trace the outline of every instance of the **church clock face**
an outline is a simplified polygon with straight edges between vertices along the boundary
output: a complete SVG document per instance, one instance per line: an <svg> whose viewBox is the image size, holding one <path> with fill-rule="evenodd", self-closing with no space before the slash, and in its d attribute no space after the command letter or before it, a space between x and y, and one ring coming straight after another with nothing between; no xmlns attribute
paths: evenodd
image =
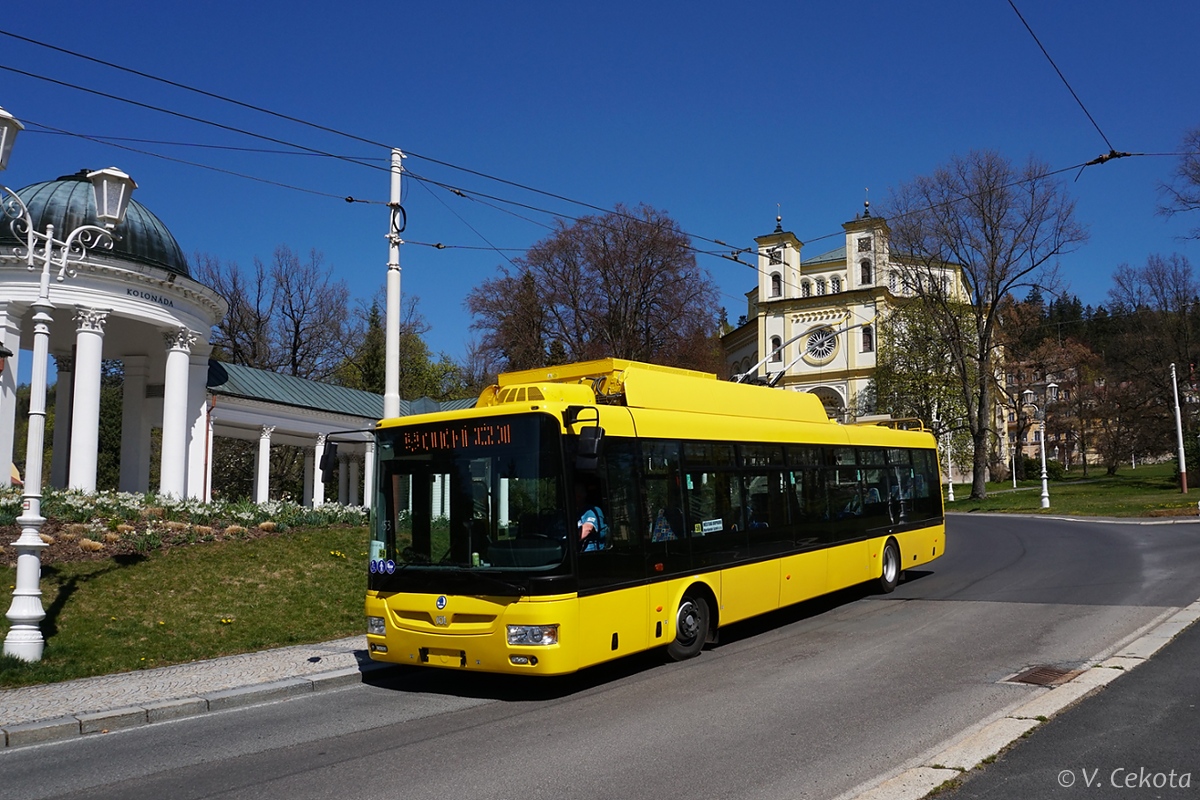
<svg viewBox="0 0 1200 800"><path fill-rule="evenodd" d="M805 346L805 360L814 365L823 365L832 360L837 350L838 340L836 334L827 328L820 328L808 334Z"/></svg>

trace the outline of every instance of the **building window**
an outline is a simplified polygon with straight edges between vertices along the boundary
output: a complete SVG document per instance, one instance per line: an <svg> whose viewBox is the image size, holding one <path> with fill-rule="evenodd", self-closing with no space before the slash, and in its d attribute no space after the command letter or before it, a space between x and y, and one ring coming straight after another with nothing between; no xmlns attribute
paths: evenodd
<svg viewBox="0 0 1200 800"><path fill-rule="evenodd" d="M805 280L802 284L802 297L808 297L812 296L812 287L809 281Z"/></svg>
<svg viewBox="0 0 1200 800"><path fill-rule="evenodd" d="M862 352L873 352L875 346L873 328L869 325L865 325L862 330Z"/></svg>
<svg viewBox="0 0 1200 800"><path fill-rule="evenodd" d="M863 260L860 265L860 284L867 287L873 283L872 268L871 260Z"/></svg>
<svg viewBox="0 0 1200 800"><path fill-rule="evenodd" d="M772 265L782 265L781 250L777 247L768 250L769 263Z"/></svg>
<svg viewBox="0 0 1200 800"><path fill-rule="evenodd" d="M858 252L870 252L872 248L872 237L866 236L868 237L862 237L858 239Z"/></svg>
<svg viewBox="0 0 1200 800"><path fill-rule="evenodd" d="M781 338L777 336L773 336L770 341L771 353L771 361L776 362L781 362L783 357L782 350L782 342Z"/></svg>
<svg viewBox="0 0 1200 800"><path fill-rule="evenodd" d="M836 276L831 279L831 293L838 293L842 291L842 286L840 277Z"/></svg>
<svg viewBox="0 0 1200 800"><path fill-rule="evenodd" d="M826 285L824 279L818 279L815 281L816 285L816 291L817 295L826 295Z"/></svg>
<svg viewBox="0 0 1200 800"><path fill-rule="evenodd" d="M889 273L888 284L889 289L893 294L897 293L898 285L898 280L896 272L894 271Z"/></svg>
<svg viewBox="0 0 1200 800"><path fill-rule="evenodd" d="M780 273L771 273L771 297L779 297L782 293L782 279Z"/></svg>

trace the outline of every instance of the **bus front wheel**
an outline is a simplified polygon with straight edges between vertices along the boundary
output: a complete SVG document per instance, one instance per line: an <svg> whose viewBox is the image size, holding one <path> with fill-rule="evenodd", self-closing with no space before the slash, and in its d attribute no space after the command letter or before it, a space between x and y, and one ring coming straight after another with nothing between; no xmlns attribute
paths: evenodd
<svg viewBox="0 0 1200 800"><path fill-rule="evenodd" d="M882 554L882 569L879 581L879 588L884 593L891 593L898 585L901 569L900 552L898 546L894 540L889 539L884 546Z"/></svg>
<svg viewBox="0 0 1200 800"><path fill-rule="evenodd" d="M676 617L676 637L668 646L667 650L672 659L680 661L695 657L702 649L707 637L709 626L709 607L704 597L689 595L682 598Z"/></svg>

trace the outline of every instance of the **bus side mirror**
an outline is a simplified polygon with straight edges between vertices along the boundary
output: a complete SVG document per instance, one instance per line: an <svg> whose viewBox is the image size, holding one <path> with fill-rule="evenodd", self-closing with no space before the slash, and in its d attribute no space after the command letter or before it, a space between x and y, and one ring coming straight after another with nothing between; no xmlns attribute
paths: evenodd
<svg viewBox="0 0 1200 800"><path fill-rule="evenodd" d="M337 457L338 445L335 443L327 443L319 464L322 482L328 482L332 480L333 474L337 464Z"/></svg>
<svg viewBox="0 0 1200 800"><path fill-rule="evenodd" d="M575 466L577 470L594 470L598 468L599 459L602 449L604 430L598 426L583 428L578 435L577 449Z"/></svg>

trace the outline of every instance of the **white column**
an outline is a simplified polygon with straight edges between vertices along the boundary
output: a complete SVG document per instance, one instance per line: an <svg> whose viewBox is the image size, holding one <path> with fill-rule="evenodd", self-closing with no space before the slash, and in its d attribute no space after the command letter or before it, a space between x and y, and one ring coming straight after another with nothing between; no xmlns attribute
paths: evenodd
<svg viewBox="0 0 1200 800"><path fill-rule="evenodd" d="M302 505L307 506L312 506L315 465L314 453L312 448L305 448L304 463L304 471L303 488Z"/></svg>
<svg viewBox="0 0 1200 800"><path fill-rule="evenodd" d="M345 506L348 502L348 472L347 465L349 458L347 454L341 453L338 459L338 504Z"/></svg>
<svg viewBox="0 0 1200 800"><path fill-rule="evenodd" d="M119 490L123 492L137 493L146 491L149 487L139 484L141 461L149 459L149 451L143 448L142 430L145 413L145 398L149 372L148 357L144 355L127 355L123 357L124 375L122 405L122 431L121 440Z"/></svg>
<svg viewBox="0 0 1200 800"><path fill-rule="evenodd" d="M70 488L89 493L95 493L98 456L98 442L100 406L101 368L104 328L109 310L77 306L74 319L77 324L75 388L72 403L72 420L68 484Z"/></svg>
<svg viewBox="0 0 1200 800"><path fill-rule="evenodd" d="M181 498L185 497L186 481L189 395L189 373L190 349L197 339L196 335L184 326L177 330L163 335L167 353L164 384L159 494L165 497Z"/></svg>
<svg viewBox="0 0 1200 800"><path fill-rule="evenodd" d="M326 440L326 434L321 433L317 435L317 440L314 449L314 457L317 467L314 471L312 486L312 506L316 508L324 505L324 484L322 480L321 470L319 466L324 452Z"/></svg>
<svg viewBox="0 0 1200 800"><path fill-rule="evenodd" d="M56 367L55 412L51 456L50 485L56 488L66 488L70 455L71 426L72 422L71 411L72 404L75 361L73 355L54 355Z"/></svg>
<svg viewBox="0 0 1200 800"><path fill-rule="evenodd" d="M208 464L210 459L209 440L209 423L207 411L207 401L208 347L202 344L193 348L189 361L189 373L187 423L188 428L186 493L188 498L203 499L207 496Z"/></svg>
<svg viewBox="0 0 1200 800"><path fill-rule="evenodd" d="M264 425L261 429L255 469L256 480L255 497L255 502L261 504L269 501L270 471L270 440L275 427Z"/></svg>
<svg viewBox="0 0 1200 800"><path fill-rule="evenodd" d="M352 454L349 458L349 470L348 485L349 491L348 504L352 506L360 506L359 494L360 484L360 463L357 455Z"/></svg>
<svg viewBox="0 0 1200 800"><path fill-rule="evenodd" d="M441 474L434 474L432 482L432 493L431 516L435 518L444 515L443 504L443 480Z"/></svg>
<svg viewBox="0 0 1200 800"><path fill-rule="evenodd" d="M16 389L21 345L20 329L21 317L12 305L5 303L0 306L0 343L13 353L0 373L0 486L11 486L11 465L14 461L15 437L15 424L17 409Z"/></svg>
<svg viewBox="0 0 1200 800"><path fill-rule="evenodd" d="M205 472L203 502L212 502L212 489L214 454L214 422L211 412L212 404L215 400L215 396L211 402L206 398L205 416L206 424L206 462L204 468Z"/></svg>
<svg viewBox="0 0 1200 800"><path fill-rule="evenodd" d="M366 442L366 450L364 461L363 493L364 505L370 510L373 506L375 491L375 449L374 440Z"/></svg>

